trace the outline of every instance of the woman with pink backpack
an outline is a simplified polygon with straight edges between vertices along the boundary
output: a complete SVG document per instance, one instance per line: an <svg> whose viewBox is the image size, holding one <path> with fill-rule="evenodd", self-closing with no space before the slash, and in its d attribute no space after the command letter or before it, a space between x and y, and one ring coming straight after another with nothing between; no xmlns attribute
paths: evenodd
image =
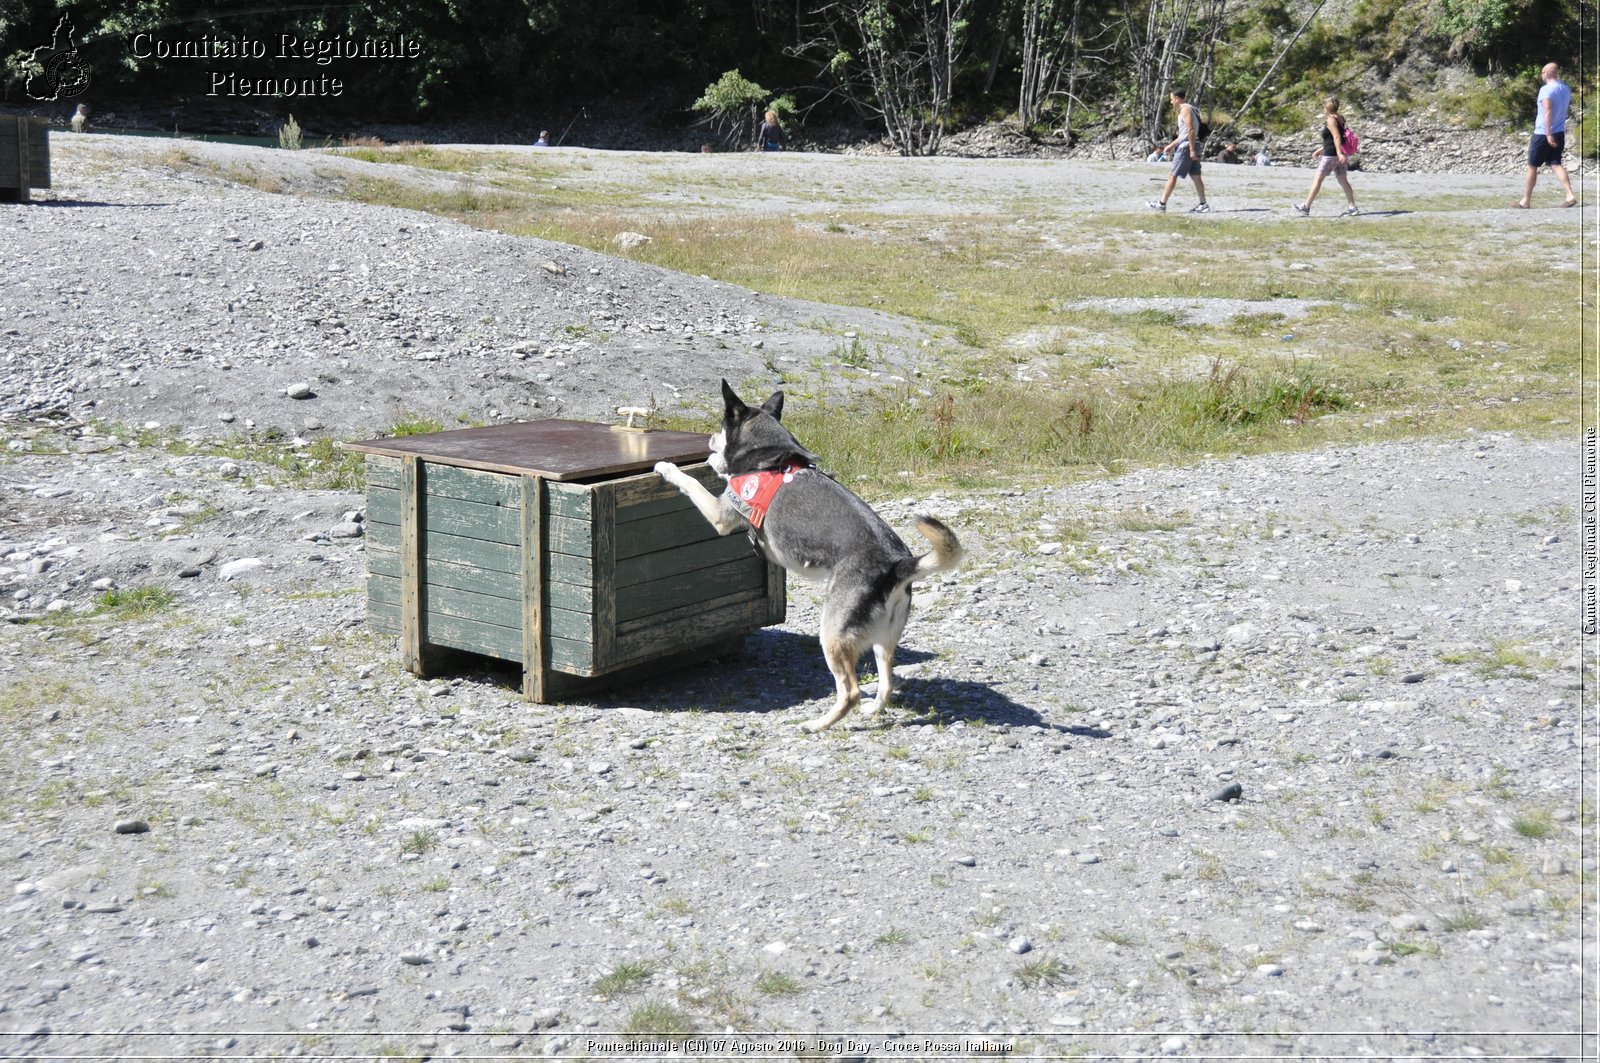
<svg viewBox="0 0 1600 1063"><path fill-rule="evenodd" d="M1339 113L1340 100L1336 97L1328 97L1323 104L1324 127L1321 132L1321 145L1312 155L1313 160L1321 159L1304 204L1296 204L1293 209L1302 217L1309 217L1311 206L1329 172L1333 174L1346 195L1348 206L1339 216L1343 217L1359 214L1353 189L1347 177L1348 158L1356 154L1358 147L1357 137Z"/></svg>

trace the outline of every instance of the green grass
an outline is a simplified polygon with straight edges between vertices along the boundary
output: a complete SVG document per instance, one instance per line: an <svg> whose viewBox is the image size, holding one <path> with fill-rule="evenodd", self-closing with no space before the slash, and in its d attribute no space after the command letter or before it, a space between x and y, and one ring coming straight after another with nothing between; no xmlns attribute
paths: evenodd
<svg viewBox="0 0 1600 1063"><path fill-rule="evenodd" d="M1550 836L1555 830L1554 819L1548 811L1539 809L1518 816L1512 820L1512 828L1519 835L1533 839L1542 839Z"/></svg>
<svg viewBox="0 0 1600 1063"><path fill-rule="evenodd" d="M592 987L597 994L611 996L640 989L654 975L658 968L655 963L648 961L626 961L619 964L608 973L595 981Z"/></svg>
<svg viewBox="0 0 1600 1063"><path fill-rule="evenodd" d="M650 1001L632 1010L623 1022L621 1032L633 1035L665 1036L693 1034L698 1029L692 1015L672 1004L659 1001Z"/></svg>
<svg viewBox="0 0 1600 1063"><path fill-rule="evenodd" d="M801 983L793 977L785 973L774 971L765 971L756 979L756 987L758 991L767 996L790 996L798 994L801 990Z"/></svg>
<svg viewBox="0 0 1600 1063"><path fill-rule="evenodd" d="M141 586L133 588L107 590L95 600L95 615L110 615L118 619L140 619L162 611L173 605L177 594L169 589L152 586Z"/></svg>
<svg viewBox="0 0 1600 1063"><path fill-rule="evenodd" d="M420 855L432 850L438 843L437 835L431 831L425 830L416 830L402 841L401 848L402 853Z"/></svg>
<svg viewBox="0 0 1600 1063"><path fill-rule="evenodd" d="M1195 219L1112 212L1081 214L1038 185L997 198L978 170L957 172L931 193L897 167L864 159L861 179L842 193L819 188L797 169L640 158L627 172L609 172L582 155L537 157L403 145L344 149L347 156L433 171L444 183L395 167L345 184L347 197L426 211L484 227L613 253L613 234L631 228L654 237L633 259L770 293L903 314L932 330L931 365L912 385L859 384L848 402L820 402L797 376L788 419L802 440L827 440L828 464L856 486L898 487L906 472L929 485L1094 475L1126 465L1181 462L1203 455L1268 451L1491 428L1546 431L1572 414L1572 315L1526 315L1530 301L1565 299L1571 284L1556 271L1527 272L1513 242L1486 238L1477 214L1504 197L1466 196L1426 204L1426 213L1343 225L1319 237L1315 270L1288 273L1293 220L1206 219L1204 268L1172 268L1170 238L1200 236ZM1186 325L1165 309L1121 314L1079 303L1115 296L1246 299L1266 304L1219 325ZM852 336L839 341L827 363L873 369L901 341ZM810 213L753 210L766 196L810 203ZM1270 308L1285 297L1322 303L1292 319ZM677 427L708 425L716 396L707 387L704 417Z"/></svg>
<svg viewBox="0 0 1600 1063"><path fill-rule="evenodd" d="M1051 986L1059 984L1065 979L1067 972L1066 963L1054 958L1044 958L1021 965L1014 974L1019 985L1026 989L1031 989Z"/></svg>

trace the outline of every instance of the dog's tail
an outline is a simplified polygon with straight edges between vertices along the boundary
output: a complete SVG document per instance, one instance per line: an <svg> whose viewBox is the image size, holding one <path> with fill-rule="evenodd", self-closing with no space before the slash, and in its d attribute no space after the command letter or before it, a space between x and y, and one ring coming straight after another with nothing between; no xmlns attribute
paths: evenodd
<svg viewBox="0 0 1600 1063"><path fill-rule="evenodd" d="M916 526L919 533L928 540L932 548L929 553L903 560L897 568L896 575L901 582L908 582L929 574L950 570L956 567L963 555L963 549L955 534L945 524L931 517L920 515L916 519Z"/></svg>

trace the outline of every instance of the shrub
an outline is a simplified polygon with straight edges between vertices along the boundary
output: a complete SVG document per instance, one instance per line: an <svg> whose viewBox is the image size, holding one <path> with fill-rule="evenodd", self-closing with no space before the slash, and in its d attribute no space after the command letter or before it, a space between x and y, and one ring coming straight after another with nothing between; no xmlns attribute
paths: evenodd
<svg viewBox="0 0 1600 1063"><path fill-rule="evenodd" d="M278 139L280 148L287 150L299 150L302 146L302 133L301 128L291 113L286 123L279 128Z"/></svg>

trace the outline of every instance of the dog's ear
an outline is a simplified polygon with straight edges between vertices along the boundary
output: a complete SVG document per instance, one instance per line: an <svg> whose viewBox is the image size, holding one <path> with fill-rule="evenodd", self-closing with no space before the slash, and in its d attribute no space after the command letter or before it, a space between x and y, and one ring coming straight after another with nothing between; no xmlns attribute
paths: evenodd
<svg viewBox="0 0 1600 1063"><path fill-rule="evenodd" d="M778 390L773 393L761 408L772 415L776 419L781 420L781 416L785 398L783 390Z"/></svg>
<svg viewBox="0 0 1600 1063"><path fill-rule="evenodd" d="M746 405L733 390L726 380L722 378L721 387L725 405L725 411L730 414L747 409Z"/></svg>

